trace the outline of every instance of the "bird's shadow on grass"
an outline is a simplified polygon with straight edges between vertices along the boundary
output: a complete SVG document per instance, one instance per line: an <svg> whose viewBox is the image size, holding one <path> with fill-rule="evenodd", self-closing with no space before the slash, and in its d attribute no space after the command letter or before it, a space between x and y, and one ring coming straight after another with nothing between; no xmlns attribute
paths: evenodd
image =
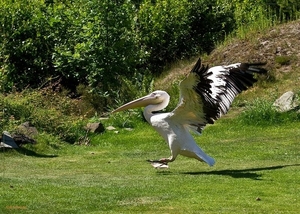
<svg viewBox="0 0 300 214"><path fill-rule="evenodd" d="M233 178L246 178L254 180L262 180L262 174L258 172L262 171L275 170L285 168L285 167L300 166L300 164L293 164L291 165L284 165L265 167L258 168L242 169L227 169L223 170L207 171L188 172L184 172L174 173L176 174L197 175L212 175L229 176ZM168 175L175 174L171 171L167 170L162 170L164 171L158 171L159 174L164 175Z"/></svg>
<svg viewBox="0 0 300 214"><path fill-rule="evenodd" d="M214 175L229 176L233 178L246 178L255 180L259 180L263 179L260 177L263 176L259 173L257 172L262 171L275 170L285 168L285 167L300 166L300 164L293 164L291 165L284 165L265 167L258 168L242 169L236 169L220 170L212 171L188 172L183 172L180 174L197 175Z"/></svg>

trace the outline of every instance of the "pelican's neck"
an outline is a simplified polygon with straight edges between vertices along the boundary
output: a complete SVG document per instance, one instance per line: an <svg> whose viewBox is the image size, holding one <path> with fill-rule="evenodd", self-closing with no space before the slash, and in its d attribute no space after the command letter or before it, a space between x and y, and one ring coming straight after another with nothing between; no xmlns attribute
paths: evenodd
<svg viewBox="0 0 300 214"><path fill-rule="evenodd" d="M144 109L143 114L148 123L150 123L151 125L150 119L153 115L153 111L156 111L154 110L153 110L155 106L156 105L148 105L150 106L146 106Z"/></svg>
<svg viewBox="0 0 300 214"><path fill-rule="evenodd" d="M169 100L170 99L167 99L162 102L158 104L154 105L149 105L145 107L143 113L145 118L148 122L149 123L151 124L150 119L154 114L153 113L153 112L162 110L166 107L168 106Z"/></svg>

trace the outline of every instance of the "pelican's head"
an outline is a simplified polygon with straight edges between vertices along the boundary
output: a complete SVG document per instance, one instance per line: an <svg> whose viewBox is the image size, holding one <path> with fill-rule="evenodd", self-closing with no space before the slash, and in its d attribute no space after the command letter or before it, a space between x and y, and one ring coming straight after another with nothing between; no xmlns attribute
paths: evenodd
<svg viewBox="0 0 300 214"><path fill-rule="evenodd" d="M168 105L170 98L169 94L167 92L159 90L157 90L143 97L132 101L128 103L121 106L113 111L111 112L113 113L126 110L129 109L141 107L145 107L151 105L157 105L159 109L156 110L160 110L164 108Z"/></svg>

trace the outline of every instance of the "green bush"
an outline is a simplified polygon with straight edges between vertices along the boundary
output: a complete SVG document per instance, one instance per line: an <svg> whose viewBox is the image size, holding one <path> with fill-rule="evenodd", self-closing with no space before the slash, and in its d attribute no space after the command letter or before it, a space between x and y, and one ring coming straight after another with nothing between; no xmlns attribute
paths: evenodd
<svg viewBox="0 0 300 214"><path fill-rule="evenodd" d="M29 86L35 86L44 81L45 77L52 75L53 69L52 61L53 39L50 34L51 30L49 27L47 9L46 5L41 1L32 1L28 0L16 1L11 1L7 0L0 3L0 20L1 24L0 31L1 32L0 39L1 44L0 55L0 64L6 69L2 71L8 76L3 80L8 81L3 84L4 90L11 90L13 85L18 89L23 89Z"/></svg>
<svg viewBox="0 0 300 214"><path fill-rule="evenodd" d="M222 2L207 0L198 1L178 0L167 0L157 1L145 0L140 6L138 13L138 33L141 43L149 57L147 61L147 68L156 74L161 72L163 66L172 61L204 52L210 52L213 48L215 43L223 39L225 35L233 30L234 25L233 14L229 8L225 7Z"/></svg>
<svg viewBox="0 0 300 214"><path fill-rule="evenodd" d="M129 1L96 1L80 0L75 2L67 0L62 2L58 1L47 2L30 0L5 0L0 3L1 38L0 57L1 68L5 68L1 73L1 80L6 87L1 89L8 91L15 87L20 90L26 87L38 88L49 78L62 77L62 83L73 91L79 83L91 86L93 90L103 94L118 88L123 77L130 78L136 72L143 74L150 69L155 73L160 72L162 67L168 62L203 51L207 50L231 28L227 28L227 12L216 6L216 1L192 1L166 0L153 2L148 0L135 2ZM215 22L215 26L211 27L211 22Z"/></svg>
<svg viewBox="0 0 300 214"><path fill-rule="evenodd" d="M141 57L140 49L136 43L136 37L134 33L134 9L130 2L93 1L81 0L76 2L68 1L47 4L42 1L19 0L12 2L7 0L0 3L1 12L0 16L1 26L1 57L0 62L5 68L7 78L1 77L1 81L6 81L4 90L9 91L14 85L19 91L28 86L34 88L41 86L49 78L58 76L62 78L62 84L74 91L79 83L92 86L102 93L118 86L118 76L131 76L135 71Z"/></svg>
<svg viewBox="0 0 300 214"><path fill-rule="evenodd" d="M285 65L289 65L292 60L293 57L289 56L282 55L284 56L276 56L275 58L275 62L282 66Z"/></svg>
<svg viewBox="0 0 300 214"><path fill-rule="evenodd" d="M63 95L57 94L51 91L33 91L27 90L20 93L12 93L7 96L1 95L0 104L1 111L0 115L1 123L1 130L13 131L22 123L29 121L33 126L37 127L39 132L43 133L43 132L51 134L63 141L73 143L81 136L85 134L85 130L83 128L87 120L79 114L84 114L84 112L80 112L77 108L77 101L69 98Z"/></svg>
<svg viewBox="0 0 300 214"><path fill-rule="evenodd" d="M61 79L61 84L72 92L76 91L77 86L81 84L88 88L99 97L103 109L112 103L111 96L117 94L125 81L130 80L134 86L138 84L135 77L149 75L158 75L167 64L182 58L188 57L212 50L216 42L222 41L225 36L238 28L244 29L245 34L251 26L264 27L284 18L288 20L299 17L299 0L267 0L253 1L235 0L231 1L225 0L163 0L159 1L147 0L122 0L114 1L104 0L100 1L92 0L65 1L11 0L1 0L0 5L0 92L9 92L15 90L21 91L26 88L40 88L50 79Z"/></svg>
<svg viewBox="0 0 300 214"><path fill-rule="evenodd" d="M245 110L239 115L238 120L243 123L249 125L259 125L263 126L268 125L279 125L283 123L296 121L300 119L300 115L299 113L295 111L281 112L277 111L272 102L262 99L256 99L253 103L249 104L248 105Z"/></svg>
<svg viewBox="0 0 300 214"><path fill-rule="evenodd" d="M130 77L135 72L138 60L141 56L140 51L136 43L136 38L133 31L134 23L134 9L131 4L126 1L91 1L83 0L71 6L72 7L61 6L65 21L61 19L56 20L56 24L62 25L61 28L66 29L66 36L55 44L53 56L53 62L58 72L64 75L69 82L68 87L72 87L72 85L85 84L90 86L100 94L104 94L108 91L117 88L119 85L118 76Z"/></svg>

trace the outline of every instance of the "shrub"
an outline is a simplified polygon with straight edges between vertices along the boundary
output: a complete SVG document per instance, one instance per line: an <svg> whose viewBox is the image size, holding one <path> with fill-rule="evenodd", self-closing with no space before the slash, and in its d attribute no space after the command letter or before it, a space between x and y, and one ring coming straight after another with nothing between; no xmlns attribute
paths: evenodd
<svg viewBox="0 0 300 214"><path fill-rule="evenodd" d="M0 20L1 24L0 29L1 33L0 38L1 45L0 54L0 63L6 69L4 70L6 77L2 78L4 91L11 90L13 86L19 89L23 89L29 86L35 86L44 81L45 77L50 76L53 71L53 67L51 58L53 49L53 39L51 36L48 20L49 16L45 11L48 10L42 1L29 1L31 0L14 1L12 2L7 0L0 3Z"/></svg>
<svg viewBox="0 0 300 214"><path fill-rule="evenodd" d="M83 127L86 121L83 117L76 113L76 101L64 96L51 91L33 91L27 90L20 93L13 93L7 96L1 95L0 106L3 110L0 115L2 128L4 130L12 131L16 129L17 126L26 121L29 121L32 125L37 127L40 132L45 132L54 136L62 140L70 143L74 143L78 137L84 135L85 131Z"/></svg>
<svg viewBox="0 0 300 214"><path fill-rule="evenodd" d="M81 84L90 89L100 101L103 110L111 103L110 97L120 92L120 88L126 87L126 81L132 81L133 86L137 84L135 77L148 75L159 75L166 65L179 59L188 57L212 50L216 42L222 41L225 36L238 28L245 34L254 26L260 28L271 25L282 13L288 19L293 19L299 16L299 0L262 0L258 1L222 0L162 0L158 1L148 0L133 1L135 0L102 1L90 0L66 1L2 0L0 4L0 91L9 92L15 89L20 91L26 88L39 88L50 79L57 78L62 80L62 84L72 92L76 91L76 87Z"/></svg>
<svg viewBox="0 0 300 214"><path fill-rule="evenodd" d="M216 0L212 1L206 0L199 1L177 0L167 0L157 1L145 0L140 6L138 13L138 36L140 39L141 45L149 56L144 67L151 70L155 74L159 74L164 66L168 63L184 57L188 57L203 52L210 52L216 42L222 40L226 34L232 31L234 25L233 14L230 9L221 2Z"/></svg>
<svg viewBox="0 0 300 214"><path fill-rule="evenodd" d="M244 111L239 115L238 120L243 123L249 125L279 125L283 123L290 122L292 122L300 119L300 115L298 112L294 111L285 112L281 113L282 112L277 111L272 102L262 99L256 99L255 101L247 106L245 111Z"/></svg>
<svg viewBox="0 0 300 214"><path fill-rule="evenodd" d="M143 59L140 54L140 49L136 43L136 38L134 30L134 8L130 2L124 1L92 1L82 0L77 4L73 4L69 7L62 5L62 11L58 14L60 18L56 22L61 28L66 30L66 34L55 46L53 57L53 62L58 72L62 74L68 81L67 85L72 88L72 85L77 86L79 83L88 85L101 96L105 96L108 91L113 90L119 87L118 76L131 77L136 70L139 59ZM58 34L55 38L60 38Z"/></svg>
<svg viewBox="0 0 300 214"><path fill-rule="evenodd" d="M42 1L20 0L12 1L6 0L0 2L0 20L2 24L0 28L1 32L0 60L1 66L5 67L6 79L1 71L0 81L4 81L5 91L11 90L14 85L19 91L27 87L36 88L40 86L49 78L58 76L62 78L62 82L65 86L74 91L79 83L86 84L98 89L98 92L104 94L111 89L119 86L118 75L129 77L135 72L139 60L143 58L140 52L140 48L136 43L136 38L134 30L134 8L130 2L124 1L113 2L109 1L93 1L81 0L76 2L70 1L46 3Z"/></svg>
<svg viewBox="0 0 300 214"><path fill-rule="evenodd" d="M289 65L291 61L292 57L290 56L276 56L275 58L275 62L279 64L280 65Z"/></svg>

